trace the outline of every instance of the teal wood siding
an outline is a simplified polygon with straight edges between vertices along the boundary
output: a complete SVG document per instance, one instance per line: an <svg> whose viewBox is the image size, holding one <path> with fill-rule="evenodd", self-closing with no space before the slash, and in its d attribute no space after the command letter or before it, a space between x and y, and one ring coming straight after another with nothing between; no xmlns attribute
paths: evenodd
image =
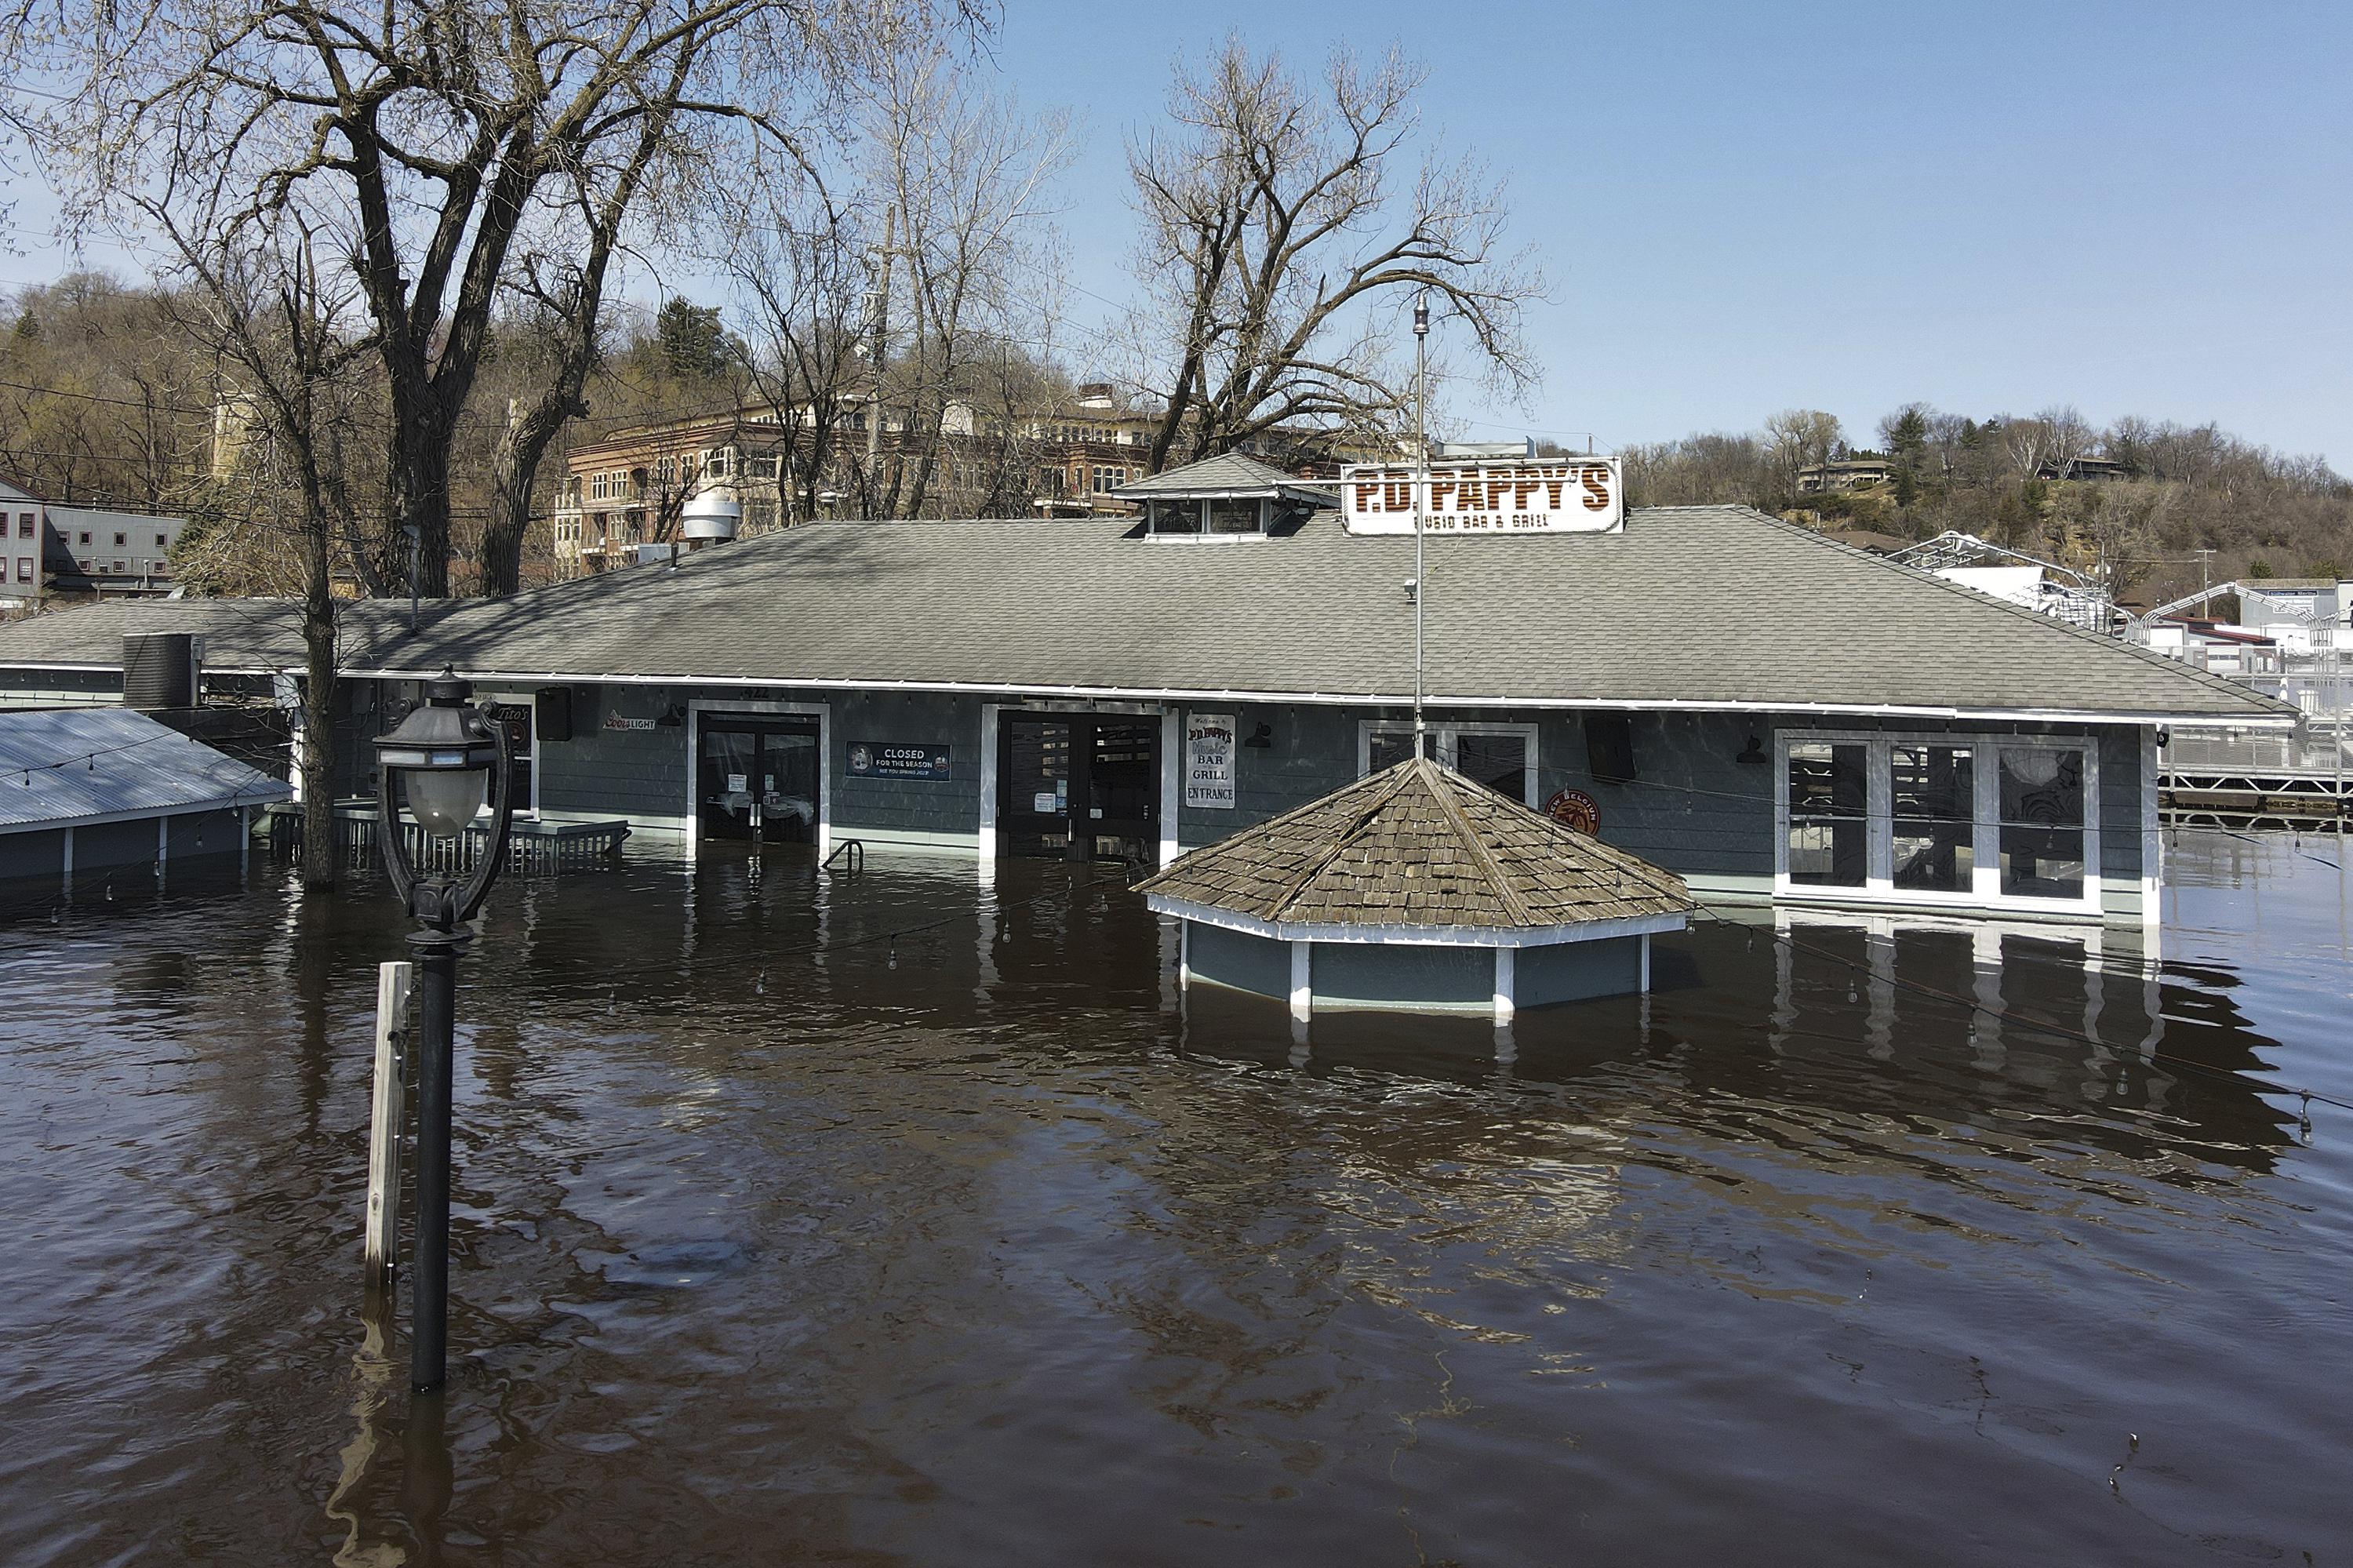
<svg viewBox="0 0 2353 1568"><path fill-rule="evenodd" d="M541 810L546 815L594 819L658 820L660 824L677 823L686 816L689 782L688 728L683 723L649 729L609 729L603 727L607 715L633 720L658 719L698 694L687 687L613 685L572 688L572 740L535 742Z"/></svg>
<svg viewBox="0 0 2353 1568"><path fill-rule="evenodd" d="M1482 947L1319 942L1312 945L1312 997L1316 1003L1408 1004L1489 1009L1494 995L1494 949Z"/></svg>
<svg viewBox="0 0 2353 1568"><path fill-rule="evenodd" d="M1627 936L1589 941L1523 948L1516 952L1514 977L1514 1005L1525 1008L1640 991L1641 937Z"/></svg>
<svg viewBox="0 0 2353 1568"><path fill-rule="evenodd" d="M833 832L837 835L934 840L948 835L969 846L976 842L980 800L981 699L947 694L913 693L848 693L832 695L826 754L833 782ZM942 780L855 777L849 772L849 750L857 744L950 747L950 778Z"/></svg>
<svg viewBox="0 0 2353 1568"><path fill-rule="evenodd" d="M46 828L0 834L0 884L26 884L27 887L17 891L43 889L54 895L63 871L64 831Z"/></svg>
<svg viewBox="0 0 2353 1568"><path fill-rule="evenodd" d="M1260 995L1288 997L1290 983L1290 945L1284 941L1188 921L1187 963L1195 977Z"/></svg>

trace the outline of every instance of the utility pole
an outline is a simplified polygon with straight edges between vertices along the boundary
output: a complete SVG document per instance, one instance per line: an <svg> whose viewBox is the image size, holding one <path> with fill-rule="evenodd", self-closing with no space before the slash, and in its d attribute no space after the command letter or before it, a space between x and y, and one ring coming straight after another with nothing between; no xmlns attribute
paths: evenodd
<svg viewBox="0 0 2353 1568"><path fill-rule="evenodd" d="M883 364L888 327L888 300L895 229L895 204L886 205L885 233L872 270L874 280L871 300L871 335L869 348L871 398L868 413L867 463L868 511L871 518L880 493L879 478Z"/></svg>
<svg viewBox="0 0 2353 1568"><path fill-rule="evenodd" d="M1424 519L1429 480L1426 422L1426 339L1430 326L1426 293L1416 300L1412 329L1416 339L1416 466L1413 488L1415 548L1414 630L1414 680L1413 717L1414 752L1417 758L1427 755L1424 707L1424 609L1426 599L1426 575Z"/></svg>

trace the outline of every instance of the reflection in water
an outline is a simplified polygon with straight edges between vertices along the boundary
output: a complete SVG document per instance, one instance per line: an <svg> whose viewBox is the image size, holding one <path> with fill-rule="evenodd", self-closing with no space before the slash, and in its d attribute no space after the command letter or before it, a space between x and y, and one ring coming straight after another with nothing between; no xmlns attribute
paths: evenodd
<svg viewBox="0 0 2353 1568"><path fill-rule="evenodd" d="M0 1206L13 1289L0 1298L0 1518L7 1561L923 1563L2188 1560L2316 1552L2353 1533L2339 1475L2353 1442L2311 1369L2345 1364L2348 1175L2341 1122L2297 1144L2293 1103L2175 1061L2353 1094L2332 1042L2348 1001L2341 882L2306 861L2189 834L2173 844L2163 964L2127 934L1756 915L1660 946L1653 994L1520 1013L1513 1025L1333 1012L1296 1033L1282 1003L1174 983L1174 944L1111 874L1050 863L889 863L845 878L791 854L653 864L506 887L461 974L452 1383L442 1401L410 1404L397 1376L403 1330L364 1302L358 1270L375 963L402 952L402 924L375 888L305 900L282 887L8 928L18 1004L0 1018Z"/></svg>

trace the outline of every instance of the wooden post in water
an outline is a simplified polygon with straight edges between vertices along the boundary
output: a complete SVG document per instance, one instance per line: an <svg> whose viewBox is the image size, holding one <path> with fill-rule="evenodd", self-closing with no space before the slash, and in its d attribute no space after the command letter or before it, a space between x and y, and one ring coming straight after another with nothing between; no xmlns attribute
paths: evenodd
<svg viewBox="0 0 2353 1568"><path fill-rule="evenodd" d="M364 1253L365 1277L370 1289L382 1290L390 1283L397 1251L397 1217L407 1053L406 1049L413 969L408 961L392 961L380 964L374 1071Z"/></svg>

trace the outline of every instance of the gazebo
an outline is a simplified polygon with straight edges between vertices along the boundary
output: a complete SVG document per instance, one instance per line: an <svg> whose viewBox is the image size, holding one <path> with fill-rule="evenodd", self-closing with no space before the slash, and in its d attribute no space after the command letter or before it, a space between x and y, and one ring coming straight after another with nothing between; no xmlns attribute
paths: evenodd
<svg viewBox="0 0 2353 1568"><path fill-rule="evenodd" d="M1694 904L1681 878L1500 795L1427 758L1411 758L1180 858L1139 885L1152 909L1180 920L1183 983L1201 980L1288 1001L1293 1019L1305 1021L1318 1006L1486 1013L1507 1024L1518 1008L1649 991L1651 937L1684 928Z"/></svg>

